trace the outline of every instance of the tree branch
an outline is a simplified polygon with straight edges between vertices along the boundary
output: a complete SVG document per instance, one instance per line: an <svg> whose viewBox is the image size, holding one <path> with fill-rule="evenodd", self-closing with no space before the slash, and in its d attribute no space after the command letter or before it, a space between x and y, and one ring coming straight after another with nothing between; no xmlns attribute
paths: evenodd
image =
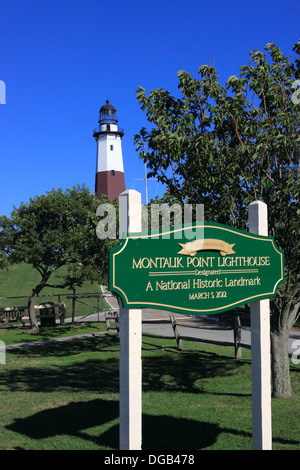
<svg viewBox="0 0 300 470"><path fill-rule="evenodd" d="M245 144L242 141L239 134L237 125L238 125L237 121L236 120L232 114L230 113L229 113L233 120L235 124L235 128L238 139L242 146L245 148Z"/></svg>
<svg viewBox="0 0 300 470"><path fill-rule="evenodd" d="M67 283L61 284L45 283L44 287L57 288L63 288L61 289L68 287L69 287L69 283L65 282Z"/></svg>
<svg viewBox="0 0 300 470"><path fill-rule="evenodd" d="M270 180L271 181L275 184L275 182L270 175L266 170L263 170L263 171L265 174Z"/></svg>

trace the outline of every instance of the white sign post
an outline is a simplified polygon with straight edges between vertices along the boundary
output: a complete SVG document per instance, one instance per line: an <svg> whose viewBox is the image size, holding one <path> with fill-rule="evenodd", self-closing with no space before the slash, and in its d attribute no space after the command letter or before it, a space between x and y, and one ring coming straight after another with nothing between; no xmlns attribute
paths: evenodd
<svg viewBox="0 0 300 470"><path fill-rule="evenodd" d="M136 309L124 309L120 304L120 368L119 372L120 410L120 429L119 433L120 445L120 450L141 450L142 436L142 361L141 357L142 339L142 310ZM141 232L141 194L134 190L129 190L122 193L119 197L119 209L120 213L119 222L119 227L120 239L126 232Z"/></svg>
<svg viewBox="0 0 300 470"><path fill-rule="evenodd" d="M251 356L252 378L252 412L253 434L253 450L272 450L271 397L271 375L270 352L270 299L263 300L250 303L251 329ZM259 235L268 236L268 222L267 205L260 201L255 201L249 205L249 231Z"/></svg>

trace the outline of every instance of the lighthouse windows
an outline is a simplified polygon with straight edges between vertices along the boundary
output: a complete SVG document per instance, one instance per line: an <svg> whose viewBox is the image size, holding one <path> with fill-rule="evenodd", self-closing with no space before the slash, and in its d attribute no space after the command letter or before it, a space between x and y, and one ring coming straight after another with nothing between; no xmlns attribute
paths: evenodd
<svg viewBox="0 0 300 470"><path fill-rule="evenodd" d="M111 170L111 176L115 176L115 170Z"/></svg>
<svg viewBox="0 0 300 470"><path fill-rule="evenodd" d="M113 151L113 145L110 145L110 150Z"/></svg>

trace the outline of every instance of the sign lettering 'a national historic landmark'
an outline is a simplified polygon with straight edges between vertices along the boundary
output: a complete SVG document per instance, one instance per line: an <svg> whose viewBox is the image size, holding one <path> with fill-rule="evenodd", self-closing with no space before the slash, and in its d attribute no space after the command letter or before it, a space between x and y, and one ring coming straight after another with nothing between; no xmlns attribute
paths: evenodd
<svg viewBox="0 0 300 470"><path fill-rule="evenodd" d="M156 234L152 232L144 233L128 234L116 248L109 251L109 290L119 295L125 308L152 308L197 315L206 315L220 312L258 300L275 296L278 285L284 281L284 269L283 252L279 250L272 237L265 237L218 224L204 222L194 224L171 227Z"/></svg>

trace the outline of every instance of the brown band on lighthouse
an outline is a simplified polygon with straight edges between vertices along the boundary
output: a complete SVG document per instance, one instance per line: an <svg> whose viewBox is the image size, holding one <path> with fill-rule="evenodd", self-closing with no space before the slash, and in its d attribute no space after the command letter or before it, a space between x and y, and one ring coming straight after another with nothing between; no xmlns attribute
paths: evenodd
<svg viewBox="0 0 300 470"><path fill-rule="evenodd" d="M124 173L119 171L110 170L110 171L97 172L96 177L95 186L97 198L100 199L102 194L106 194L109 199L112 200L116 197L118 197L121 193L125 191L125 182Z"/></svg>

